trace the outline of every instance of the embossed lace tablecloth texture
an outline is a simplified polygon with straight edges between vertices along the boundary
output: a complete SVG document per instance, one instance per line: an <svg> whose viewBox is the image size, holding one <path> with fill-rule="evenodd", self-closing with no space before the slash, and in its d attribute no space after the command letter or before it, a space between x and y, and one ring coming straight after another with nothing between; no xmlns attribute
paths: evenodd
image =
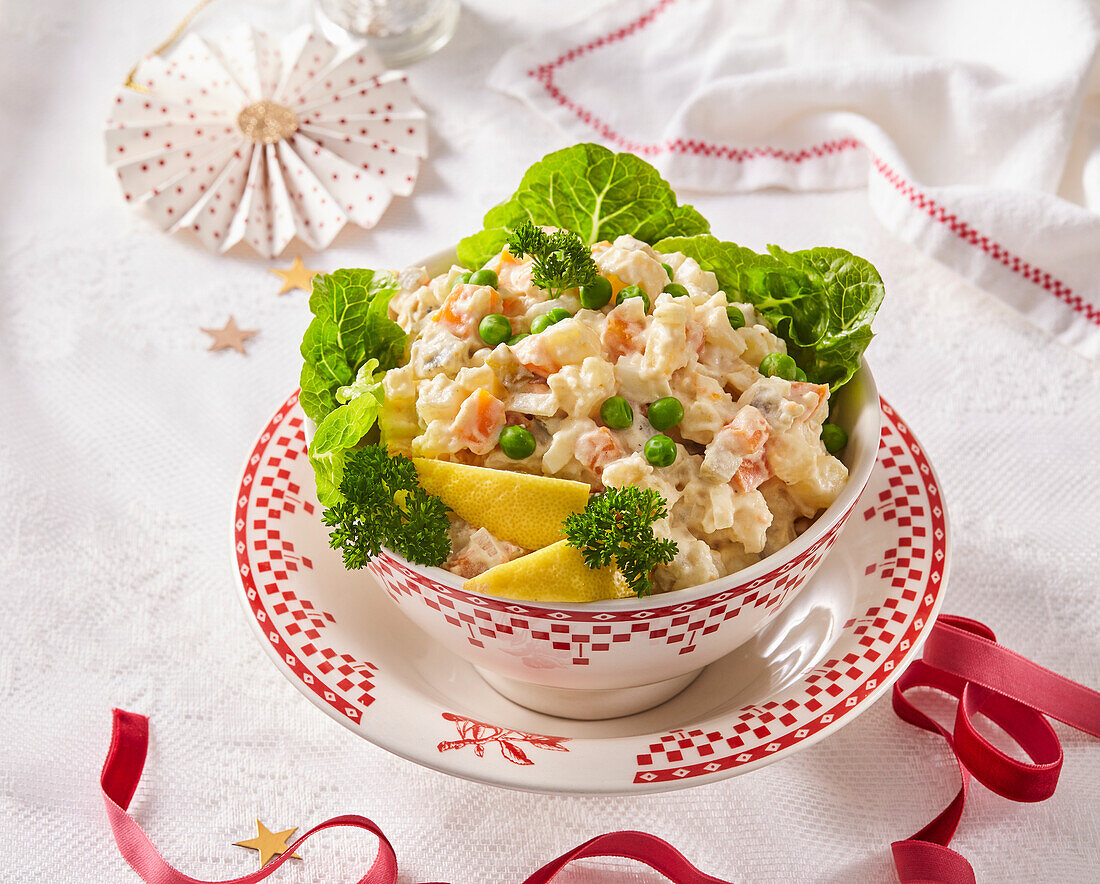
<svg viewBox="0 0 1100 884"><path fill-rule="evenodd" d="M135 882L112 844L97 784L114 706L143 711L156 721L145 776L131 809L169 860L195 878L227 878L253 869L256 855L230 845L253 834L256 815L272 828L307 827L337 813L362 813L379 822L394 843L407 881L512 882L599 832L632 827L665 837L712 875L744 881L893 881L888 844L926 824L958 789L956 764L938 739L905 725L883 701L831 738L781 763L716 785L645 798L549 798L474 785L421 769L362 742L316 710L277 672L248 625L237 597L229 539L234 488L254 436L297 383L297 344L309 318L301 292L278 297L268 263L243 250L218 258L185 237L167 237L126 207L103 160L100 128L119 79L191 4L9 0L0 11L0 203L0 699L0 880ZM881 270L889 289L869 355L881 389L915 431L938 469L953 524L956 551L945 609L991 623L1002 643L1084 684L1100 685L1098 592L1100 373L1096 366L881 227L861 191L831 193L687 194L724 236L751 246L837 244L869 257ZM430 116L430 157L413 197L394 206L376 231L346 230L308 266L403 265L476 229L484 209L509 193L528 164L569 140L514 100L486 87L486 78L507 48L585 12L586 3L559 4L549 22L545 4L499 4L468 2L453 44L410 70L410 83ZM987 882L1091 881L1100 867L1100 760L1086 737L1059 726L1067 757L1058 793L1042 805L1013 804L976 787L954 844ZM290 882L354 881L374 857L371 837L354 833L318 836L278 878ZM266 2L214 4L195 24L212 32L246 18L272 31L305 21L308 6ZM261 332L248 342L249 356L209 351L200 327L220 327L228 315ZM565 882L658 879L610 861L568 871Z"/></svg>
<svg viewBox="0 0 1100 884"><path fill-rule="evenodd" d="M837 0L825 6L813 0L619 0L584 20L524 43L507 54L491 78L496 87L522 98L578 139L595 139L649 156L676 186L728 192L778 186L801 190L866 186L872 209L888 229L1027 314L1037 324L1094 359L1100 356L1100 10L1093 0L1052 0L1043 4L939 0L908 5L882 0ZM644 94L644 103L621 100L628 90Z"/></svg>

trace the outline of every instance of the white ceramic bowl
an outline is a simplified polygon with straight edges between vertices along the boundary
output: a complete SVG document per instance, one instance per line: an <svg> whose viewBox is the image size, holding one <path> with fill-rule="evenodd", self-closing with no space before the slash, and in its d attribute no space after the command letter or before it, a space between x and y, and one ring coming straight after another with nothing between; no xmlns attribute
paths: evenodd
<svg viewBox="0 0 1100 884"><path fill-rule="evenodd" d="M756 634L786 606L815 571L841 531L866 484L876 460L880 430L880 404L874 381L866 362L834 400L831 419L848 431L849 442L842 456L851 474L843 492L806 532L782 550L737 573L694 587L649 597L578 604L523 602L464 591L459 577L442 569L414 564L387 550L368 565L406 616L448 649L472 663L488 683L507 698L533 710L570 718L601 719L636 713L669 699L690 684L705 666L733 651ZM452 250L434 255L424 263L431 275L444 271L456 259Z"/></svg>

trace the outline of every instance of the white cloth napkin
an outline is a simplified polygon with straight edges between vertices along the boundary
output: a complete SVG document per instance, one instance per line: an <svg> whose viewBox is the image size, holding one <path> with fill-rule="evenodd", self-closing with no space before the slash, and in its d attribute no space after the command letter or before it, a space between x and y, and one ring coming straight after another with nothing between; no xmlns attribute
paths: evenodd
<svg viewBox="0 0 1100 884"><path fill-rule="evenodd" d="M612 3L578 24L539 36L507 53L491 75L492 85L523 100L581 140L594 140L647 157L678 187L712 191L741 191L769 187L829 189L866 185L874 211L887 228L1016 308L1057 338L1096 359L1100 354L1100 14L1087 0L1048 0L1044 3L935 0L904 5L883 0L738 0L627 0Z"/></svg>

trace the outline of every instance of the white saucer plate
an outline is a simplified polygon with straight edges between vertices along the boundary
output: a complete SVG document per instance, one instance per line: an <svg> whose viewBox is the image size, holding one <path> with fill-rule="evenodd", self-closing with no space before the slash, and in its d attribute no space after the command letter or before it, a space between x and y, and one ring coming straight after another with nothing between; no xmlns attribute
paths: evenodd
<svg viewBox="0 0 1100 884"><path fill-rule="evenodd" d="M232 536L242 598L251 624L282 673L318 707L359 736L408 760L466 779L515 789L568 794L636 794L673 790L745 773L806 747L847 724L885 692L917 654L937 615L946 584L950 545L946 512L932 466L910 430L885 401L878 461L863 496L824 564L794 599L755 639L708 667L681 695L645 713L603 721L576 721L550 717L515 705L492 690L469 664L438 646L404 617L369 571L346 572L338 552L330 549L306 453L305 420L294 393L276 413L255 444L239 486Z"/></svg>

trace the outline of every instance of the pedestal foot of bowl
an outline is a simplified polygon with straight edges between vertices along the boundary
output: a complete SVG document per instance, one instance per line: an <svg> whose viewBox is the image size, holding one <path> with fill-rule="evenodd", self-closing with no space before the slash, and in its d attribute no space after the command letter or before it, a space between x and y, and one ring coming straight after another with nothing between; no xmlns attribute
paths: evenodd
<svg viewBox="0 0 1100 884"><path fill-rule="evenodd" d="M533 711L564 718L584 720L600 720L625 716L645 711L669 700L688 687L702 671L701 669L673 678L649 684L622 688L589 690L560 688L535 684L506 677L475 665L476 672L495 690L508 699Z"/></svg>

